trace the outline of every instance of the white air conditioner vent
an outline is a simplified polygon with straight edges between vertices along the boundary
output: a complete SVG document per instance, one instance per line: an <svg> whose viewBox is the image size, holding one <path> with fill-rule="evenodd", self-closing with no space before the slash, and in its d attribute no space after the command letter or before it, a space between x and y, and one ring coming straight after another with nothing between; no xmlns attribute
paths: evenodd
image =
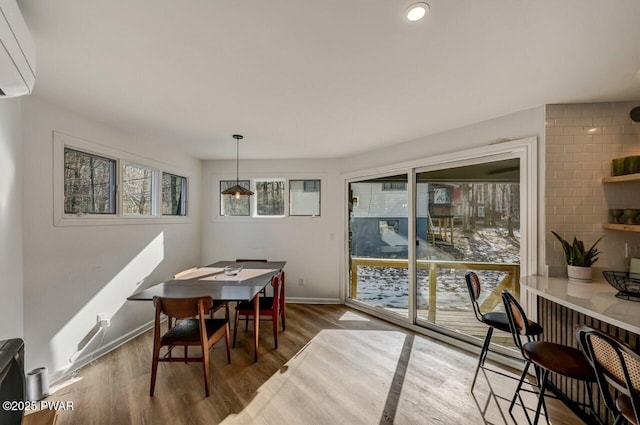
<svg viewBox="0 0 640 425"><path fill-rule="evenodd" d="M31 94L35 81L35 47L30 33L15 0L0 0L0 97L13 97Z"/></svg>

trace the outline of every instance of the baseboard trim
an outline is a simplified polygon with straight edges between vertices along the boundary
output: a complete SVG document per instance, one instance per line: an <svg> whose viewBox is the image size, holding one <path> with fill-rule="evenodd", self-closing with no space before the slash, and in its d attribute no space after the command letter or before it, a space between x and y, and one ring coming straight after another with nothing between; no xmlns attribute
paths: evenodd
<svg viewBox="0 0 640 425"><path fill-rule="evenodd" d="M49 379L52 385L58 384L66 379L69 375L121 346L154 327L154 321L152 320L130 331L107 344L96 349L91 352L86 354L79 358L68 367L66 368L57 370L50 375Z"/></svg>
<svg viewBox="0 0 640 425"><path fill-rule="evenodd" d="M339 298L314 298L292 297L287 297L286 300L287 303L298 304L343 304Z"/></svg>

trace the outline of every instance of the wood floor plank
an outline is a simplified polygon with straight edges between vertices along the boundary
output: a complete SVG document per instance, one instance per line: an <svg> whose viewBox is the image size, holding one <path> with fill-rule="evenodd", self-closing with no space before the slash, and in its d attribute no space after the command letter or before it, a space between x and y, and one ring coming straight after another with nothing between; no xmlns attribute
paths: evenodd
<svg viewBox="0 0 640 425"><path fill-rule="evenodd" d="M490 372L480 375L473 394L468 391L477 359L475 355L414 333L341 305L292 305L287 305L287 331L279 333L279 350L274 349L270 321L261 322L260 335L260 361L254 364L252 332L239 329L236 349L232 350L232 364L227 364L223 342L213 350L211 358L211 397L205 398L201 363L173 363L159 365L155 396L149 398L152 334L148 332L94 362L80 371L75 382L52 394L50 400L73 401L75 410L60 412L58 425L174 424L181 425L222 424L226 425L263 424L351 424L502 424L527 423L519 406L515 410L515 422L506 411L517 382ZM550 400L548 406L554 424L574 424L580 421L561 404ZM526 401L529 406L536 405L534 396Z"/></svg>

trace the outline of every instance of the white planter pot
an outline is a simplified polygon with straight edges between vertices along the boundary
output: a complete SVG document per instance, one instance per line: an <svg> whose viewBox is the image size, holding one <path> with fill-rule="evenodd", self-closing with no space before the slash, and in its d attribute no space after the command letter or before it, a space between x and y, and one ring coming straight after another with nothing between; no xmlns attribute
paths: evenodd
<svg viewBox="0 0 640 425"><path fill-rule="evenodd" d="M589 283L592 282L592 267L584 267L574 266L568 265L567 268L569 280L575 282Z"/></svg>

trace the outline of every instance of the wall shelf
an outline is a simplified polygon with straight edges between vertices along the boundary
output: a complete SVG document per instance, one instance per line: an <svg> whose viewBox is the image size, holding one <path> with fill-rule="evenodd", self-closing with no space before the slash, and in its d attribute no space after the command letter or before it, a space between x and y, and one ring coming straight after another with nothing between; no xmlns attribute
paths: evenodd
<svg viewBox="0 0 640 425"><path fill-rule="evenodd" d="M640 225L615 224L606 223L601 226L605 229L614 230L625 231L636 232L640 232Z"/></svg>
<svg viewBox="0 0 640 425"><path fill-rule="evenodd" d="M603 183L612 183L629 182L640 181L640 173L636 173L634 174L630 174L617 176L605 177L602 180Z"/></svg>

